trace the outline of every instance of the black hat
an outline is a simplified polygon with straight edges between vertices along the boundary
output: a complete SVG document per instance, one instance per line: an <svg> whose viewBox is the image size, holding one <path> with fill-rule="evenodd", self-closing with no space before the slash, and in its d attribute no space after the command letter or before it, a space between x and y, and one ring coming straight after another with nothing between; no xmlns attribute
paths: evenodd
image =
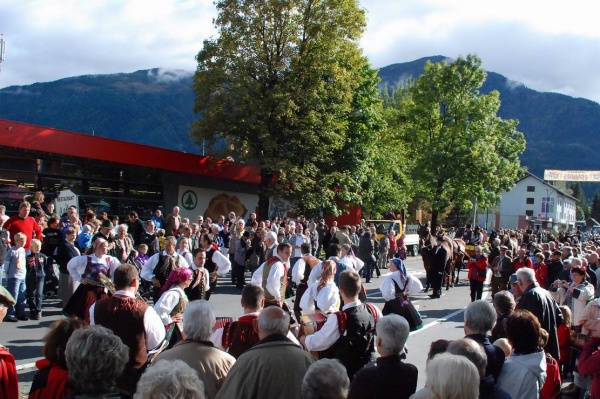
<svg viewBox="0 0 600 399"><path fill-rule="evenodd" d="M101 228L104 228L113 229L114 227L111 221L107 219L106 219L102 221Z"/></svg>
<svg viewBox="0 0 600 399"><path fill-rule="evenodd" d="M471 224L467 224L466 223L465 228L471 228Z"/></svg>

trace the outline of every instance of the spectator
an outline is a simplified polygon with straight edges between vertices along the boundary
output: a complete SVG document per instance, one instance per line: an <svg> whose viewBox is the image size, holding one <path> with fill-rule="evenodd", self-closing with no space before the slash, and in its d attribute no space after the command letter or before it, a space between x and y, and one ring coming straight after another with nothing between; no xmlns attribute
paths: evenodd
<svg viewBox="0 0 600 399"><path fill-rule="evenodd" d="M427 379L426 386L410 398L413 399L431 399L446 398L477 399L479 391L479 374L477 369L473 363L463 356L459 356L446 353L440 353L428 362L426 367Z"/></svg>
<svg viewBox="0 0 600 399"><path fill-rule="evenodd" d="M558 362L549 354L545 352L546 368L546 379L542 388L540 397L543 399L551 399L556 398L561 391L561 386L562 384L560 370ZM546 345L549 335L544 329L540 329L540 346L544 347Z"/></svg>
<svg viewBox="0 0 600 399"><path fill-rule="evenodd" d="M17 398L19 394L18 387L18 379L14 357L4 346L0 345L0 370L3 370L0 374L0 397L5 398ZM14 306L15 300L11 294L2 286L0 284L0 325L7 314L7 311L10 306Z"/></svg>
<svg viewBox="0 0 600 399"><path fill-rule="evenodd" d="M29 394L29 399L60 399L66 396L74 393L67 383L69 373L66 362L65 352L67 343L73 332L88 325L82 320L75 318L63 318L53 323L44 339L45 343L43 349L44 358L37 361L36 366L38 370L33 378Z"/></svg>
<svg viewBox="0 0 600 399"><path fill-rule="evenodd" d="M497 314L497 318L496 323L491 333L491 341L495 341L500 338L507 338L506 327L506 320L513 312L516 306L516 304L513 295L507 291L500 291L493 296L493 304Z"/></svg>
<svg viewBox="0 0 600 399"><path fill-rule="evenodd" d="M486 375L487 361L487 356L482 346L474 340L467 338L456 340L451 342L447 348L447 352L454 355L464 356L474 364L478 371L480 380L479 383L479 399L511 399L507 393L496 386L492 375Z"/></svg>
<svg viewBox="0 0 600 399"><path fill-rule="evenodd" d="M59 266L59 295L64 307L76 289L79 283L74 281L67 268L68 262L73 258L82 255L75 245L76 233L73 228L68 228L65 232L65 240L60 242L56 250L56 255L55 259Z"/></svg>
<svg viewBox="0 0 600 399"><path fill-rule="evenodd" d="M18 214L11 217L5 223L4 227L10 234L12 240L12 245L14 246L15 235L20 232L26 235L26 240L24 248L28 251L31 239L35 238L40 239L42 238L42 230L33 217L29 216L29 214L31 207L30 203L25 201L20 204Z"/></svg>
<svg viewBox="0 0 600 399"><path fill-rule="evenodd" d="M280 308L273 306L262 310L259 316L258 323L259 343L241 355L230 371L225 383L217 394L217 398L235 398L239 399L262 398L272 398L301 399L301 393L299 388L310 365L314 362L314 358L307 352L297 346L286 338L289 328L289 315Z"/></svg>
<svg viewBox="0 0 600 399"><path fill-rule="evenodd" d="M600 398L600 338L598 335L597 331L594 331L590 339L584 346L579 358L578 368L580 372L584 374L593 375L593 379L591 389L591 398L594 399Z"/></svg>
<svg viewBox="0 0 600 399"><path fill-rule="evenodd" d="M177 343L174 347L160 354L157 359L159 362L163 360L181 360L197 372L203 382L206 393L206 398L210 399L215 398L218 392L235 362L234 357L216 348L209 342L216 318L210 303L204 300L190 302L183 315L183 331L186 339Z"/></svg>
<svg viewBox="0 0 600 399"><path fill-rule="evenodd" d="M163 227L164 222L161 210L157 209L154 214L154 215L151 220L152 220L154 225L156 229L162 229Z"/></svg>
<svg viewBox="0 0 600 399"><path fill-rule="evenodd" d="M510 394L513 399L528 399L537 398L546 378L546 363L545 354L540 345L540 323L534 314L526 310L518 310L507 319L507 327L508 339L513 348L513 355L506 360L498 381L498 386Z"/></svg>
<svg viewBox="0 0 600 399"><path fill-rule="evenodd" d="M505 357L502 349L492 345L489 339L490 333L496 322L496 313L492 305L488 301L478 300L468 305L465 311L464 319L465 321L464 329L465 333L465 338L470 338L482 345L487 357L487 363L485 377L492 375L496 382L504 365Z"/></svg>
<svg viewBox="0 0 600 399"><path fill-rule="evenodd" d="M2 285L4 270L4 265L6 258L6 254L10 247L9 245L10 241L9 232L3 228L4 223L4 219L0 218L0 286Z"/></svg>
<svg viewBox="0 0 600 399"><path fill-rule="evenodd" d="M162 360L157 362L143 374L138 384L136 393L133 399L205 399L204 384L195 371L183 361L179 360L168 361Z"/></svg>
<svg viewBox="0 0 600 399"><path fill-rule="evenodd" d="M75 396L66 396L65 399L76 399L80 396L107 398L127 398L127 395L120 395L116 387L116 381L120 377L129 358L129 351L126 345L110 330L101 326L88 326L74 332L67 343L65 355L69 374L68 382L75 392Z"/></svg>
<svg viewBox="0 0 600 399"><path fill-rule="evenodd" d="M544 349L551 354L553 358L560 360L559 346L558 343L557 329L563 322L562 315L557 304L551 296L549 292L539 286L535 278L534 270L530 268L521 268L516 272L519 287L524 294L519 301L518 308L528 310L536 316L541 325L550 335L548 343Z"/></svg>
<svg viewBox="0 0 600 399"><path fill-rule="evenodd" d="M82 251L85 252L90 246L91 248L93 235L91 233L92 229L89 224L85 224L82 228L82 230L77 239L78 248Z"/></svg>
<svg viewBox="0 0 600 399"><path fill-rule="evenodd" d="M407 399L416 391L418 371L414 365L402 362L405 346L410 330L408 322L402 317L394 314L390 314L381 318L376 325L377 337L377 349L380 355L373 367L365 367L356 374L352 382L348 399L359 398L390 398Z"/></svg>
<svg viewBox="0 0 600 399"><path fill-rule="evenodd" d="M26 252L24 248L27 241L27 237L23 232L18 232L13 239L14 245L7 253L5 262L5 266L7 277L7 288L12 297L16 299L16 303L8 307L7 314L3 320L10 322L17 322L20 320L25 321L30 319L25 315L26 295Z"/></svg>
<svg viewBox="0 0 600 399"><path fill-rule="evenodd" d="M42 253L40 253L41 245L41 240L33 239L30 246L31 250L26 259L27 263L26 288L27 295L30 312L30 317L35 320L39 320L42 315L42 305L44 297L44 284L46 275L46 271L53 267L52 261Z"/></svg>
<svg viewBox="0 0 600 399"><path fill-rule="evenodd" d="M344 367L338 360L332 359L321 359L311 365L303 379L301 388L302 394L302 399L346 399L349 389L350 382Z"/></svg>
<svg viewBox="0 0 600 399"><path fill-rule="evenodd" d="M63 239L62 231L58 228L59 224L59 218L56 216L50 216L47 222L47 227L42 231L43 239L42 244L42 248L41 252L47 256L53 257L57 254L55 252L58 246Z"/></svg>

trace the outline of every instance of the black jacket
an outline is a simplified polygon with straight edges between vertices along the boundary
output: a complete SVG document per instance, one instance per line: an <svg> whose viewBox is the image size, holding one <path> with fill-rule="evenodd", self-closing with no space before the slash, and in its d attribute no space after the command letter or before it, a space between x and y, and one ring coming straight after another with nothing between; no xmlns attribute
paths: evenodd
<svg viewBox="0 0 600 399"><path fill-rule="evenodd" d="M378 358L376 363L372 363L366 366L357 373L351 383L348 399L374 399L387 398L408 399L416 390L418 375L418 370L414 365L402 362L399 355L392 355Z"/></svg>
<svg viewBox="0 0 600 399"><path fill-rule="evenodd" d="M551 354L555 359L560 360L560 355L557 331L557 327L563 324L563 319L562 314L557 304L548 291L542 288L536 282L526 289L518 304L518 308L530 311L537 317L541 325L549 334L549 339L544 351Z"/></svg>

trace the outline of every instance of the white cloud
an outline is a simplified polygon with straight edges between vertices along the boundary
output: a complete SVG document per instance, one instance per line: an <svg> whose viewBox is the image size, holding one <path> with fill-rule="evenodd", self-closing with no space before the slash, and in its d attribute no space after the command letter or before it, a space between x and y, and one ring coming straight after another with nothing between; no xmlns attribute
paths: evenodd
<svg viewBox="0 0 600 399"><path fill-rule="evenodd" d="M453 58L471 53L479 54L484 63L484 67L540 91L555 91L600 101L600 32L594 0L505 0L501 2L489 0L360 0L367 13L367 30L361 42L365 52L375 67L410 61L427 56L442 55ZM22 1L0 0L0 28L7 43L6 58L0 76L0 87L23 85L78 75L127 72L143 69L161 68L167 71L179 70L194 71L196 67L195 56L202 47L202 41L216 33L212 21L217 14L212 0L32 0ZM160 79L172 77L168 73Z"/></svg>
<svg viewBox="0 0 600 399"><path fill-rule="evenodd" d="M188 78L192 77L195 73L193 71L179 70L169 70L162 68L157 69L149 70L148 75L149 80L159 83L170 83L179 81Z"/></svg>

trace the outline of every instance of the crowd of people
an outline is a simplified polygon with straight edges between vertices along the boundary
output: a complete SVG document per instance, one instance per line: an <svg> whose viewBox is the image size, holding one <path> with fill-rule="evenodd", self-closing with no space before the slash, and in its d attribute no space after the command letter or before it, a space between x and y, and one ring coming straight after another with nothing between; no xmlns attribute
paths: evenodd
<svg viewBox="0 0 600 399"><path fill-rule="evenodd" d="M194 224L180 215L177 206L166 217L159 211L145 223L132 211L121 225L116 219L90 213L80 222L77 208L71 208L60 218L39 201L23 202L17 221L4 220L5 264L8 290L0 289L0 317L9 323L27 319L25 304L29 303L30 317L41 319L45 278L53 276L53 264L57 265L58 294L63 301L65 318L53 323L45 339L44 352L31 388L30 398L96 397L109 398L379 398L389 396L404 398L554 398L561 392L561 380L573 376L573 383L561 393L575 397L588 391L600 399L600 307L596 273L600 246L590 241L539 241L542 235L502 230L486 236L477 229L475 254L468 264L472 303L465 309L464 338L451 342L440 340L432 343L426 370L427 386L417 392L418 369L405 361L408 336L424 324L409 298L424 288L419 280L405 270L402 238L393 231L378 237L373 225L328 226L321 220L310 221L303 218L258 221L254 213L246 220L231 213L214 221L200 215ZM240 291L243 317L217 320L209 297L218 289L217 278L228 276ZM3 397L15 397L14 359L0 347ZM380 276L384 267L390 271L379 287L385 302L382 310L367 301L362 283ZM480 299L485 281L491 281L492 303ZM449 236L440 229L434 235L440 242ZM42 218L28 216L32 210Z"/></svg>

